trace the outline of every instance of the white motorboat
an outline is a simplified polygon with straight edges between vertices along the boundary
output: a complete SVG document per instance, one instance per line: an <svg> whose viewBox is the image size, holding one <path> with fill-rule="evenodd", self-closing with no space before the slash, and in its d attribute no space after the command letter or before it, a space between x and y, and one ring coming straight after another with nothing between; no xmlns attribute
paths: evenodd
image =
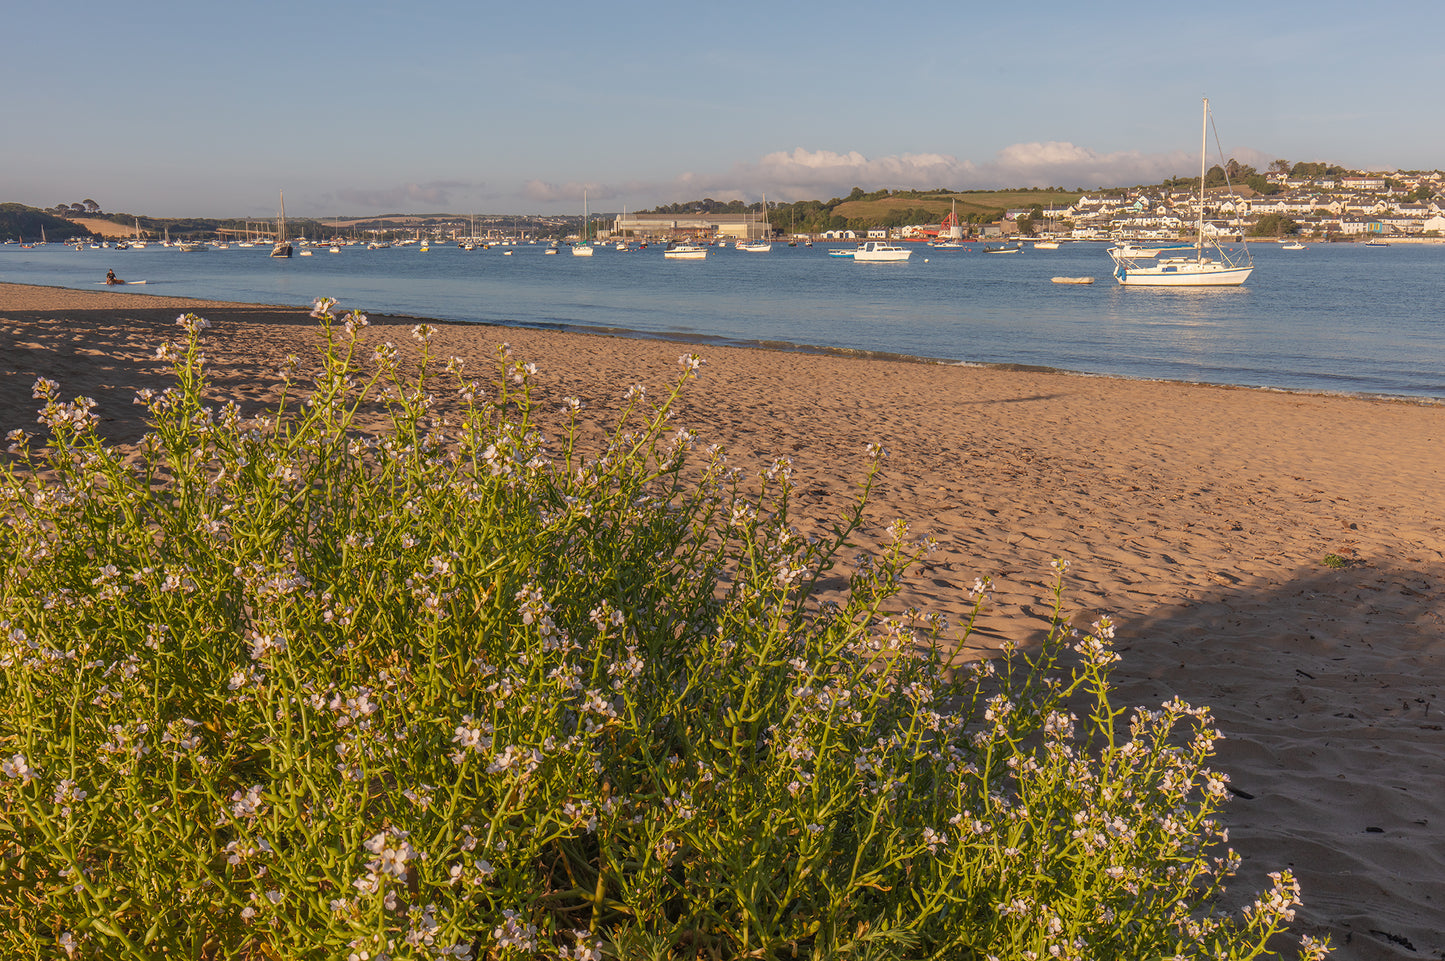
<svg viewBox="0 0 1445 961"><path fill-rule="evenodd" d="M1281 245L1281 249L1290 250L1301 250L1306 249L1306 245L1298 241L1293 241L1293 242Z"/></svg>
<svg viewBox="0 0 1445 961"><path fill-rule="evenodd" d="M858 262L899 262L908 260L911 255L912 251L906 248L882 242L870 241L861 246L854 252L853 259Z"/></svg>
<svg viewBox="0 0 1445 961"><path fill-rule="evenodd" d="M1206 97L1203 102L1203 119L1199 208L1193 256L1160 256L1157 249L1147 256L1129 256L1124 249L1111 248L1110 255L1116 265L1114 274L1119 284L1124 286L1213 287L1242 285L1252 272L1253 264L1246 244L1242 255L1226 251L1213 236L1206 239L1204 217L1206 194L1205 189L1209 119L1209 103ZM1206 247L1212 248L1206 256Z"/></svg>
<svg viewBox="0 0 1445 961"><path fill-rule="evenodd" d="M669 244L664 250L664 258L669 259L703 260L707 255L707 246L683 242Z"/></svg>
<svg viewBox="0 0 1445 961"><path fill-rule="evenodd" d="M836 248L827 250L828 255L832 257L847 258L851 258L855 256L856 252L856 248Z"/></svg>
<svg viewBox="0 0 1445 961"><path fill-rule="evenodd" d="M1108 248L1106 252L1117 263L1123 260L1135 260L1155 258L1162 253L1193 249L1193 244L1166 244L1144 247L1136 246L1131 243L1126 242L1121 245Z"/></svg>

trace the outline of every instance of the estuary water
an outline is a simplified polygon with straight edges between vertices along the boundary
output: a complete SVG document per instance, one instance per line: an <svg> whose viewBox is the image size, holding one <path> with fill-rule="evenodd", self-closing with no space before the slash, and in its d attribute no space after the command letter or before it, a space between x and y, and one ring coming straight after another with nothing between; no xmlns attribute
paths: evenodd
<svg viewBox="0 0 1445 961"><path fill-rule="evenodd" d="M273 261L266 246L189 253L153 244L142 251L0 244L0 281L91 289L112 269L123 279L147 281L126 292L301 306L320 296L336 297L344 309L461 321L585 330L693 341L905 355L965 363L1025 365L1107 375L1307 391L1445 399L1445 245L1316 244L1295 252L1271 243L1251 244L1256 270L1243 288L1181 289L1120 288L1102 243L1066 243L1057 250L988 255L981 244L960 250L915 245L909 262L873 264L826 256L838 243L793 248L777 243L766 255L713 247L704 261L665 260L660 246L624 252L601 246L590 259L532 244L465 251L451 244L369 250L359 245ZM1094 276L1092 286L1052 284L1054 276Z"/></svg>

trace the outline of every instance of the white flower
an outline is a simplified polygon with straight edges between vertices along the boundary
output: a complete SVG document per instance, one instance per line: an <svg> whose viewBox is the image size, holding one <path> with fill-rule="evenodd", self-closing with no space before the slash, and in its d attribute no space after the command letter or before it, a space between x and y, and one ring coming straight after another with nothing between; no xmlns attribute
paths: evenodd
<svg viewBox="0 0 1445 961"><path fill-rule="evenodd" d="M34 770L28 766L26 759L21 755L17 753L7 760L0 762L0 773L7 777L20 780L22 784L27 784L34 779Z"/></svg>
<svg viewBox="0 0 1445 961"><path fill-rule="evenodd" d="M211 323L206 319L193 314L186 314L178 316L175 325L184 329L188 334L197 335L202 330L211 327Z"/></svg>
<svg viewBox="0 0 1445 961"><path fill-rule="evenodd" d="M254 660L262 660L272 653L281 653L287 650L287 642L285 637L281 635L253 635L251 642L251 655Z"/></svg>
<svg viewBox="0 0 1445 961"><path fill-rule="evenodd" d="M536 939L537 929L535 925L524 923L519 913L511 909L503 909L503 923L493 930L493 936L499 949L515 948L524 953L534 953L539 948Z"/></svg>
<svg viewBox="0 0 1445 961"><path fill-rule="evenodd" d="M63 805L73 802L78 802L85 799L88 795L86 791L76 788L76 782L69 779L63 779L57 784L54 794L54 804Z"/></svg>
<svg viewBox="0 0 1445 961"><path fill-rule="evenodd" d="M254 818L265 812L266 808L262 800L263 786L259 785L250 786L244 794L239 790L234 792L231 799L233 803L232 808L233 815L239 818Z"/></svg>
<svg viewBox="0 0 1445 961"><path fill-rule="evenodd" d="M415 851L407 841L402 840L398 847L385 847L378 854L382 871L400 879L405 879L407 874L406 863L415 855Z"/></svg>

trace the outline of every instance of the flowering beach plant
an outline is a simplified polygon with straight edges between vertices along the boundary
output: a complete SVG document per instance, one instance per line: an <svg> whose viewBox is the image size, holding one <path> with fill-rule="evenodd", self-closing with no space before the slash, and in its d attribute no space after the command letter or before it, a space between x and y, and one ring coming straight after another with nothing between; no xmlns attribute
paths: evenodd
<svg viewBox="0 0 1445 961"><path fill-rule="evenodd" d="M875 556L850 556L882 452L860 453L861 496L824 539L805 540L790 526L787 464L744 478L669 423L670 406L699 368L692 356L660 402L629 391L604 438L583 438L575 400L553 406L505 347L481 381L431 356L431 330L418 326L416 356L362 346L365 319L320 301L320 369L304 386L288 364L278 405L259 414L211 401L201 347L205 321L188 314L158 354L175 368L174 387L141 396L152 429L137 449L110 447L97 436L93 403L38 382L46 438L13 435L0 500L0 958L259 959L1252 958L1276 949L1299 895L1287 872L1242 911L1224 912L1223 886L1238 864L1216 819L1226 782L1207 766L1216 734L1207 711L1176 702L1126 713L1110 702L1111 624L1076 635L1058 612L1042 643L975 666L952 663L945 624L890 604L920 550L901 523ZM847 591L824 601L818 583L847 566Z"/></svg>

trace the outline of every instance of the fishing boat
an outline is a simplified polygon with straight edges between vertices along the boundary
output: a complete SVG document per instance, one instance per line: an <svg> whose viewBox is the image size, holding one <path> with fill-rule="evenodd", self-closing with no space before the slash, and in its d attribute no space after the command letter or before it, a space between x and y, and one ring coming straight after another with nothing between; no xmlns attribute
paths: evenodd
<svg viewBox="0 0 1445 961"><path fill-rule="evenodd" d="M909 249L884 242L870 241L857 248L853 255L854 262L900 262L908 260L912 253Z"/></svg>
<svg viewBox="0 0 1445 961"><path fill-rule="evenodd" d="M1209 122L1209 103L1207 97L1203 101L1203 114L1199 208L1193 256L1159 256L1157 251L1147 257L1131 257L1116 249L1110 249L1110 255L1116 264L1114 274L1119 284L1125 286L1217 287L1242 285L1253 270L1252 259L1245 244L1243 254L1232 255L1221 246L1216 238L1205 236L1205 187Z"/></svg>
<svg viewBox="0 0 1445 961"><path fill-rule="evenodd" d="M273 258L290 258L293 252L292 245L286 241L284 211L284 191L280 195L280 210L278 220L278 228L277 239L269 255Z"/></svg>
<svg viewBox="0 0 1445 961"><path fill-rule="evenodd" d="M588 241L590 214L587 203L587 193L584 188L584 218L580 242L572 246L571 250L572 256L584 256L589 257L594 255L594 249Z"/></svg>

